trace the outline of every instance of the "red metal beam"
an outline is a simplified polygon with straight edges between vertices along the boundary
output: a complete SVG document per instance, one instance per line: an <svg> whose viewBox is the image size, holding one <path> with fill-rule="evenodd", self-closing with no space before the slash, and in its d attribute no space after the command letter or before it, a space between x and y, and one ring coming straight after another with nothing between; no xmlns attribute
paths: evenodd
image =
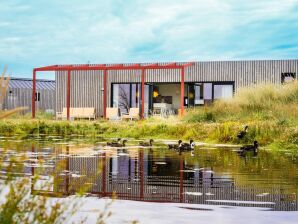
<svg viewBox="0 0 298 224"><path fill-rule="evenodd" d="M37 72L38 71L41 69L42 70L47 69L51 69L56 68L59 66L57 65L50 65L52 66L47 66L36 68Z"/></svg>
<svg viewBox="0 0 298 224"><path fill-rule="evenodd" d="M106 118L106 114L107 102L107 69L104 70L103 84L104 88L103 99L104 106L103 104L104 115L104 118Z"/></svg>
<svg viewBox="0 0 298 224"><path fill-rule="evenodd" d="M32 91L32 118L35 118L35 114L36 108L35 109L36 103L35 103L36 87L36 71L34 68L33 72L33 76Z"/></svg>
<svg viewBox="0 0 298 224"><path fill-rule="evenodd" d="M145 108L144 106L145 104L145 69L142 69L141 77L142 81L141 88L142 101L141 108L141 118L144 119L144 114L145 110L144 112Z"/></svg>
<svg viewBox="0 0 298 224"><path fill-rule="evenodd" d="M184 114L184 66L181 70L181 91L180 102L181 116L185 115Z"/></svg>
<svg viewBox="0 0 298 224"><path fill-rule="evenodd" d="M116 65L107 66L105 65L91 65L93 66L87 65L67 65L55 66L57 65L52 66L42 67L34 69L37 71L65 71L72 70L70 71L77 70L106 70L104 69L111 70L132 70L151 69L179 69L183 67L183 65L178 65L175 63L170 63L172 64L160 65L156 64L144 65L140 65L136 64L124 66L122 64Z"/></svg>
<svg viewBox="0 0 298 224"><path fill-rule="evenodd" d="M158 63L151 63L153 64L143 65L141 66L150 66L148 67L153 66L158 66Z"/></svg>
<svg viewBox="0 0 298 224"><path fill-rule="evenodd" d="M188 67L194 65L194 63L192 62L184 64L183 63L183 67Z"/></svg>
<svg viewBox="0 0 298 224"><path fill-rule="evenodd" d="M71 70L68 70L67 73L67 100L66 98L67 102L67 119L70 120L70 93L71 93L70 89L71 83L70 84L71 80Z"/></svg>

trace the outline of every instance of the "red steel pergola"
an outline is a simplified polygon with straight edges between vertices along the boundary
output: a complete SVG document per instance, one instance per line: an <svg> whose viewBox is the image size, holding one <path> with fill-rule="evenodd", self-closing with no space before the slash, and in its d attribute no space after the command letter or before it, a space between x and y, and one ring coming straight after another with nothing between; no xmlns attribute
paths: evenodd
<svg viewBox="0 0 298 224"><path fill-rule="evenodd" d="M104 97L103 104L104 114L104 118L106 118L107 98L107 76L109 70L141 70L141 86L142 98L141 113L141 117L144 118L144 101L145 87L144 89L145 83L145 71L152 69L179 69L181 72L181 90L180 103L181 115L185 114L184 113L184 80L185 68L192 65L194 63L189 63L181 64L173 63L161 65L156 63L157 64L150 64L146 65L136 64L127 65L121 64L107 65L103 64L99 65L92 65L88 64L84 65L54 65L36 68L33 69L33 78L32 101L32 118L35 118L36 107L35 106L36 82L36 73L44 71L67 71L67 97L66 101L67 113L67 119L70 120L70 104L71 90L70 92L71 87L70 83L71 77L71 71L86 71L93 70L91 71L98 70L103 71L104 87Z"/></svg>

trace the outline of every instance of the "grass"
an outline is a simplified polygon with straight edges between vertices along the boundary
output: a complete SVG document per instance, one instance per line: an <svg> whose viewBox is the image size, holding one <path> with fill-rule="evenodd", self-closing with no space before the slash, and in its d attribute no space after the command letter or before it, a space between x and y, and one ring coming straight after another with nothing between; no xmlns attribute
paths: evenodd
<svg viewBox="0 0 298 224"><path fill-rule="evenodd" d="M254 140L258 140L261 145L266 145L273 149L287 148L292 149L298 149L298 81L290 84L280 86L268 85L261 85L249 88L243 88L238 91L233 99L216 101L213 105L206 107L202 107L188 110L186 114L183 118L171 117L167 119L157 118L151 118L146 120L134 122L109 122L104 120L88 121L78 121L70 122L53 120L50 115L38 113L39 119L29 119L30 114L0 121L0 134L5 135L13 135L17 134L22 136L43 134L50 135L61 135L63 136L76 134L91 137L101 136L108 137L153 138L159 138L182 139L187 140L191 138L197 141L214 142L219 143L250 143ZM249 131L246 137L240 142L237 138L237 134L245 125L249 125Z"/></svg>

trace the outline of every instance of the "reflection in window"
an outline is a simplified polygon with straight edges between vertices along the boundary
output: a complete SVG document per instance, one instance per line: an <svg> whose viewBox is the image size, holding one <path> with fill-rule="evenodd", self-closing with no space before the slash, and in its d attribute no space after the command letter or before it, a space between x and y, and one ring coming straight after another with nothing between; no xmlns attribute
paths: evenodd
<svg viewBox="0 0 298 224"><path fill-rule="evenodd" d="M141 89L140 84L113 84L113 97L112 95L113 104L112 102L113 107L117 107L119 108L121 113L129 113L129 109L132 107L139 107L140 103L140 91Z"/></svg>
<svg viewBox="0 0 298 224"><path fill-rule="evenodd" d="M282 73L281 80L282 83L286 83L293 82L296 78L296 73L292 73L288 72L286 73Z"/></svg>
<svg viewBox="0 0 298 224"><path fill-rule="evenodd" d="M204 104L203 89L203 84L196 84L195 87L195 99L194 104L197 105L202 105Z"/></svg>
<svg viewBox="0 0 298 224"><path fill-rule="evenodd" d="M204 83L204 88L203 86L204 90L204 99L207 100L212 100L212 83Z"/></svg>
<svg viewBox="0 0 298 224"><path fill-rule="evenodd" d="M131 84L131 107L139 107L140 102L140 98L139 95L140 97L141 85L139 84Z"/></svg>
<svg viewBox="0 0 298 224"><path fill-rule="evenodd" d="M113 87L113 107L118 107L122 113L123 112L127 113L129 112L130 104L130 84L114 84Z"/></svg>
<svg viewBox="0 0 298 224"><path fill-rule="evenodd" d="M227 99L232 97L233 95L233 85L214 85L214 99Z"/></svg>

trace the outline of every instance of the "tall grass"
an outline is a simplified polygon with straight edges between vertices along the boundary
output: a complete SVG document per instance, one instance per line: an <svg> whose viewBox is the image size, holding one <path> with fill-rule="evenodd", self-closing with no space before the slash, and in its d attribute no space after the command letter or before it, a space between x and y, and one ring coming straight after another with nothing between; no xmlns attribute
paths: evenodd
<svg viewBox="0 0 298 224"><path fill-rule="evenodd" d="M218 121L232 121L230 120L239 121L254 121L259 120L263 121L268 120L274 120L283 123L289 122L297 125L298 109L298 82L296 81L291 83L283 85L263 84L252 87L240 88L232 99L226 100L219 100L215 102L210 106L199 109L190 110L184 120L188 122L194 122L207 121L211 122Z"/></svg>

